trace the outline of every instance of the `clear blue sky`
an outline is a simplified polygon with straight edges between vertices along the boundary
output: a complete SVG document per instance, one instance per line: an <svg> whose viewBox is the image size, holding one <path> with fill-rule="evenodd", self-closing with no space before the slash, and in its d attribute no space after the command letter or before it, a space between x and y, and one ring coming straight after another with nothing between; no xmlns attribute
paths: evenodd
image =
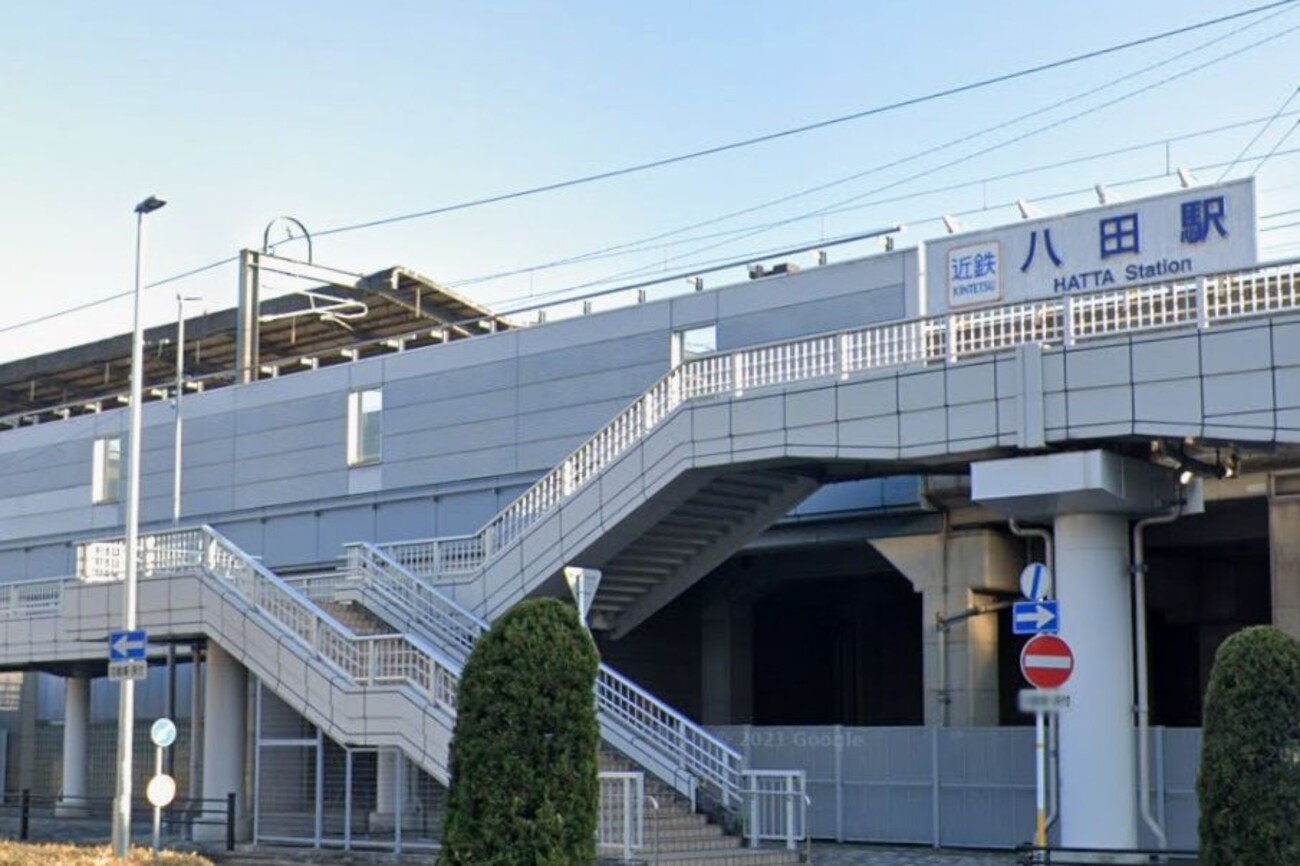
<svg viewBox="0 0 1300 866"><path fill-rule="evenodd" d="M0 35L0 181L5 313L0 328L131 287L135 201L155 193L171 201L152 221L145 280L163 278L258 245L268 220L289 213L317 231L636 163L876 106L1249 8L1258 3L1155 0L928 2L483 2L85 3L7 3ZM1192 49L1259 16L988 89L640 175L450 215L324 238L317 244L317 260L364 273L400 263L448 283L658 234L895 161L1107 84L1108 88L990 135L793 202L687 234L696 235L787 218L856 197L856 210L801 221L697 254L716 239L464 287L465 293L498 304L641 268L677 271L697 260L727 257L903 222L905 245L940 231L935 216L991 206L962 220L970 227L1006 222L1012 212L994 207L1023 196L1050 212L1089 204L1092 196L1049 197L1106 181L1128 196L1172 188L1164 174L1165 146L936 194L896 197L1272 115L1300 83L1300 2L1275 17L1199 52ZM0 335L0 360L47 350L130 328L126 301ZM173 319L175 291L201 296L210 310L234 304L235 273L230 265L148 294L147 322ZM1260 173L1260 213L1269 214L1300 207L1296 132ZM1171 143L1174 166L1230 161L1263 124ZM941 165L1190 69L1188 76L946 169ZM1300 232L1284 228L1260 236L1265 257L1300 256ZM1295 114L1272 125L1233 176L1252 166L1297 122ZM1272 35L1276 39L1213 66L1211 61ZM1168 59L1165 66L1113 85L1115 79ZM837 258L876 248L862 245L833 253ZM1263 220L1266 227L1300 219L1293 215Z"/></svg>

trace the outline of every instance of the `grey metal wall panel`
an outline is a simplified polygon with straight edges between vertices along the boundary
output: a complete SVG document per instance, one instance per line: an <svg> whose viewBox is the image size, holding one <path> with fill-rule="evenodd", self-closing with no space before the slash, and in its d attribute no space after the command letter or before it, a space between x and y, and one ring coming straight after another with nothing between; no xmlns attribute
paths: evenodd
<svg viewBox="0 0 1300 866"><path fill-rule="evenodd" d="M317 538L317 518L312 513L304 514L279 516L269 519L266 524L264 534L265 543L261 555L265 564L273 568L281 565L319 561Z"/></svg>
<svg viewBox="0 0 1300 866"><path fill-rule="evenodd" d="M499 506L518 490L518 476L543 473L668 370L672 328L718 323L721 347L782 338L901 314L901 283L916 255L914 251L806 271L794 278L743 284L468 340L259 381L247 386L185 396L184 517L219 523L245 520L244 512L268 509L307 511L335 508L347 496L383 499L406 490L512 478L497 495ZM74 532L111 530L121 519L120 505L90 505L93 438L124 433L128 413L119 409L0 434L0 471L8 484L0 496L0 547L64 538ZM166 400L145 405L142 520L161 524L170 517L174 407ZM372 483L361 484L345 465L347 390L374 385L384 387L384 457ZM452 521L459 531L473 530L494 511L471 506ZM398 524L427 526L440 521L401 517ZM355 529L363 536L373 532L365 521ZM261 550L261 536L249 549Z"/></svg>

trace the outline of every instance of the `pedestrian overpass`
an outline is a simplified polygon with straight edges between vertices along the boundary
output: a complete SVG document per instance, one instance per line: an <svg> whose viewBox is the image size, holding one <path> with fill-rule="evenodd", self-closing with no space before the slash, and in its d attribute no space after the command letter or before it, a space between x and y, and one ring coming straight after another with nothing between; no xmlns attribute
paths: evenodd
<svg viewBox="0 0 1300 866"><path fill-rule="evenodd" d="M1179 506L1178 455L1219 446L1244 465L1285 465L1300 442L1300 264L1284 265L1009 305L839 332L696 359L679 365L474 535L347 548L346 564L330 574L286 579L205 527L142 537L139 625L161 639L207 638L219 648L209 661L211 708L230 723L207 737L204 797L239 788L245 703L240 665L327 736L347 744L392 748L444 783L458 675L477 635L515 602L539 594L564 595L563 566L579 565L603 570L590 624L617 637L630 632L825 482L904 472L965 472L974 466L974 498L1013 517L1056 521L1061 605L1073 611L1066 632L1079 656L1075 702L1086 709L1062 719L1062 837L1069 846L1136 847L1128 590L1128 520ZM798 774L755 775L732 749L606 665L596 690L605 740L675 792L729 815L755 839L799 837ZM110 540L81 544L76 578L9 584L0 632L0 664L8 668L102 662L104 637L121 622L122 542ZM399 631L361 635L326 607L339 599L356 601ZM1075 463L1036 463L1064 452L1085 452ZM1178 445L1153 452L1152 442Z"/></svg>

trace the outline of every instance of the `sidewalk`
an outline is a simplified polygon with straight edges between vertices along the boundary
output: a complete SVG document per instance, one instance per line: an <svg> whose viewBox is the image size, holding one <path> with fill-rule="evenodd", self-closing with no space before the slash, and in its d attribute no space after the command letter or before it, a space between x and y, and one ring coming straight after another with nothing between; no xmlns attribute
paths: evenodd
<svg viewBox="0 0 1300 866"><path fill-rule="evenodd" d="M868 845L814 843L812 847L812 861L815 866L1015 866L1017 857L1011 852L995 852L938 850L922 846L902 848Z"/></svg>

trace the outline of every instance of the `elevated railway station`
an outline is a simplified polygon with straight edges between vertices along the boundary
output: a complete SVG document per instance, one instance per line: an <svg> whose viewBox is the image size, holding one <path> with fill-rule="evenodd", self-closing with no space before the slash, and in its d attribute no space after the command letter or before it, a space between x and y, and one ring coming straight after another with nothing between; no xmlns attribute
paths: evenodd
<svg viewBox="0 0 1300 866"><path fill-rule="evenodd" d="M360 276L252 251L242 254L236 307L176 326L150 330L144 412L140 616L150 646L140 714L178 720L176 776L196 800L237 798L241 839L354 847L435 844L459 674L477 637L516 602L540 594L567 597L566 566L600 571L588 619L604 660L596 689L608 766L643 774L675 819L707 821L717 835L639 836L637 847L683 863L707 850L746 845L749 862L792 863L804 838L1010 848L1035 835L1034 718L1019 711L1021 571L1040 562L1055 574L1053 631L1073 648L1068 707L1052 727L1046 815L1054 842L1079 848L1192 848L1201 698L1217 644L1243 626L1270 622L1300 636L1300 291L1297 264L1258 262L1253 182L1247 179L1010 225L821 267L758 269L755 280L556 319L501 316L401 267ZM117 338L1 366L0 511L0 665L5 671L6 791L39 790L73 811L110 792L116 686L105 679L107 637L120 624L127 339ZM322 281L307 293L262 301L261 275L279 271Z"/></svg>

